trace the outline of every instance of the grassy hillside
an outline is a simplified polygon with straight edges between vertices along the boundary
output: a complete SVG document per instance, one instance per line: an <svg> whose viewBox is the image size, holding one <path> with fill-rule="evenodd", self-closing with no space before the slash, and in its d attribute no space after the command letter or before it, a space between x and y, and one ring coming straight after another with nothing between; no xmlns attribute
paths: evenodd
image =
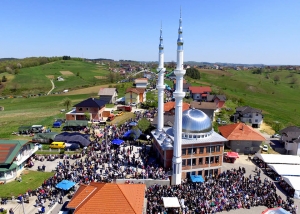
<svg viewBox="0 0 300 214"><path fill-rule="evenodd" d="M55 95L38 97L32 98L24 98L8 99L0 100L0 106L2 106L6 109L4 111L0 111L0 138L10 138L8 139L16 138L21 139L17 137L10 134L14 131L17 131L19 126L24 125L43 125L49 127L51 127L55 118L65 118L65 113L61 113L60 110L67 108L62 105L62 101L67 97L72 100L73 105L85 99L89 98L92 94L86 95L82 94L80 95L71 95L59 96ZM24 139L30 139L29 137Z"/></svg>
<svg viewBox="0 0 300 214"><path fill-rule="evenodd" d="M248 105L257 108L262 109L264 114L264 119L267 123L271 124L277 121L279 121L283 126L292 124L300 126L300 85L299 87L300 79L300 74L294 71L284 71L264 72L261 74L253 74L252 71L238 71L232 70L228 71L212 70L207 70L201 69L200 71L201 77L200 81L191 80L193 85L207 85L211 86L215 92L226 94L229 99L237 100L241 101L244 105Z"/></svg>
<svg viewBox="0 0 300 214"><path fill-rule="evenodd" d="M60 92L66 89L75 89L107 83L107 77L108 71L106 66L102 66L92 63L84 62L80 61L66 60L65 61L61 60L61 61L52 62L44 65L20 69L20 72L12 77L10 77L9 81L5 84L5 88L1 92L2 95L23 95L43 93L47 93L52 87L50 79L54 79L55 88L53 92ZM55 81L58 76L64 77L65 81Z"/></svg>

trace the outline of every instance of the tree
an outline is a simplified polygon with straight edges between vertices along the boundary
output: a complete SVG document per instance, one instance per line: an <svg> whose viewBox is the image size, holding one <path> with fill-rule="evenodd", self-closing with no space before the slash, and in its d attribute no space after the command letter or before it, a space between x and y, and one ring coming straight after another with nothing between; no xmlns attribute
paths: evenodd
<svg viewBox="0 0 300 214"><path fill-rule="evenodd" d="M274 76L274 81L276 82L280 81L280 77L277 75Z"/></svg>
<svg viewBox="0 0 300 214"><path fill-rule="evenodd" d="M297 84L298 80L297 77L293 76L295 77L292 77L291 84Z"/></svg>
<svg viewBox="0 0 300 214"><path fill-rule="evenodd" d="M194 79L200 79L200 72L195 68L188 68L186 71L186 75Z"/></svg>
<svg viewBox="0 0 300 214"><path fill-rule="evenodd" d="M87 111L84 113L86 120L90 120L91 118L91 116L89 112Z"/></svg>
<svg viewBox="0 0 300 214"><path fill-rule="evenodd" d="M139 120L138 125L137 125L140 130L144 133L147 129L149 129L151 124L150 123L146 118L141 118L143 119Z"/></svg>
<svg viewBox="0 0 300 214"><path fill-rule="evenodd" d="M72 105L72 101L68 98L65 98L62 102L63 106L67 106L66 107L68 111L69 107Z"/></svg>
<svg viewBox="0 0 300 214"><path fill-rule="evenodd" d="M2 82L6 82L7 80L6 76L4 76L6 75L2 76Z"/></svg>

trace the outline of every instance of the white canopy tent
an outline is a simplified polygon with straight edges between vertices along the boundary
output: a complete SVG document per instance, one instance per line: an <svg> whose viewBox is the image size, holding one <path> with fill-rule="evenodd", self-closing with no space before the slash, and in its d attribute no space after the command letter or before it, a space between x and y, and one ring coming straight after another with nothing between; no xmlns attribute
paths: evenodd
<svg viewBox="0 0 300 214"><path fill-rule="evenodd" d="M300 165L300 158L299 156L289 155L271 154L266 154L256 153L255 156L262 160L262 161L266 163L277 164L293 164Z"/></svg>
<svg viewBox="0 0 300 214"><path fill-rule="evenodd" d="M162 197L165 209L166 208L179 208L180 206L179 202L177 197Z"/></svg>
<svg viewBox="0 0 300 214"><path fill-rule="evenodd" d="M280 164L268 164L269 167L275 171L278 175L283 176L300 176L300 165L296 165Z"/></svg>
<svg viewBox="0 0 300 214"><path fill-rule="evenodd" d="M294 198L299 199L300 199L300 177L290 176L283 176L283 178L286 182L287 183L295 190L294 197Z"/></svg>

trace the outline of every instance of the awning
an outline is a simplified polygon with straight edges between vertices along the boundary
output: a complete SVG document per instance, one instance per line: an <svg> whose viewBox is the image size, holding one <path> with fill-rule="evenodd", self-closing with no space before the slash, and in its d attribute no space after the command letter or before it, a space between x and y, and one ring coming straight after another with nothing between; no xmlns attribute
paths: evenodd
<svg viewBox="0 0 300 214"><path fill-rule="evenodd" d="M227 157L232 158L239 158L239 154L236 152L227 152L226 155Z"/></svg>
<svg viewBox="0 0 300 214"><path fill-rule="evenodd" d="M75 186L76 183L68 180L64 180L62 181L56 185L56 188L64 190L68 190L72 188L74 186Z"/></svg>
<svg viewBox="0 0 300 214"><path fill-rule="evenodd" d="M200 175L190 175L190 177L193 183L194 182L204 182L204 180L202 176Z"/></svg>
<svg viewBox="0 0 300 214"><path fill-rule="evenodd" d="M289 214L291 213L280 207L276 207L278 208L274 208L266 209L266 210L261 213L263 214Z"/></svg>
<svg viewBox="0 0 300 214"><path fill-rule="evenodd" d="M271 163L276 164L274 163L281 164L300 164L300 157L298 156L290 155L272 154L265 154L257 153L254 155L263 161L263 162L267 163Z"/></svg>
<svg viewBox="0 0 300 214"><path fill-rule="evenodd" d="M177 197L162 197L165 209L166 208L176 208L180 207L180 205Z"/></svg>
<svg viewBox="0 0 300 214"><path fill-rule="evenodd" d="M296 165L280 164L269 164L267 165L279 175L282 176L300 176L300 165Z"/></svg>
<svg viewBox="0 0 300 214"><path fill-rule="evenodd" d="M114 139L113 141L112 139L112 144L119 145L121 145L124 141L120 139Z"/></svg>
<svg viewBox="0 0 300 214"><path fill-rule="evenodd" d="M283 176L283 178L287 184L288 183L295 191L294 196L294 198L299 199L300 199L300 177L292 176Z"/></svg>
<svg viewBox="0 0 300 214"><path fill-rule="evenodd" d="M0 172L5 172L10 171L17 168L19 166L17 164L13 163L10 165L8 166L10 167L6 167L2 166L0 168Z"/></svg>

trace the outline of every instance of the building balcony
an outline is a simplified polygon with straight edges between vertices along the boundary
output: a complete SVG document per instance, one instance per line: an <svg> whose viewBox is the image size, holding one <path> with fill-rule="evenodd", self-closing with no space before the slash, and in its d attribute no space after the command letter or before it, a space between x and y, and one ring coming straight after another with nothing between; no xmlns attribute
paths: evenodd
<svg viewBox="0 0 300 214"><path fill-rule="evenodd" d="M34 146L34 148L33 149L24 151L24 154L19 156L14 162L15 164L19 166L20 165L24 162L32 155L38 150L38 146Z"/></svg>

